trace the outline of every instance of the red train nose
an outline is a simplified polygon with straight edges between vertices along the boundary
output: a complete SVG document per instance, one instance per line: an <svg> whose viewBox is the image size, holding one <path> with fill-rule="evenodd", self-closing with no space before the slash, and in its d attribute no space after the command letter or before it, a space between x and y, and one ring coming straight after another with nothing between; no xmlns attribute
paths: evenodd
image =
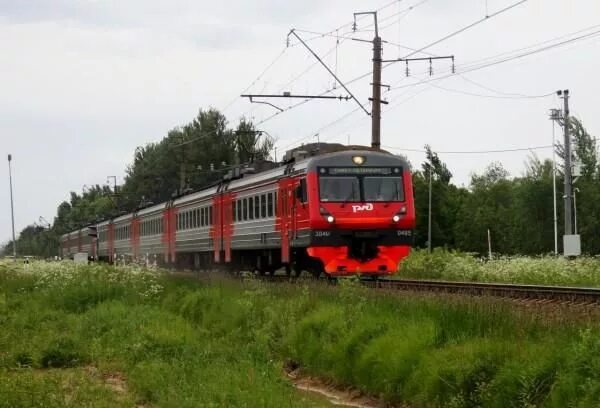
<svg viewBox="0 0 600 408"><path fill-rule="evenodd" d="M361 259L353 255L352 250L352 246L331 246L329 247L311 247L307 248L307 252L311 257L318 258L323 264L326 273L331 275L338 276L357 274L371 274L375 275L390 274L396 273L400 260L407 256L410 251L410 246L376 246L374 250L373 256L365 257Z"/></svg>

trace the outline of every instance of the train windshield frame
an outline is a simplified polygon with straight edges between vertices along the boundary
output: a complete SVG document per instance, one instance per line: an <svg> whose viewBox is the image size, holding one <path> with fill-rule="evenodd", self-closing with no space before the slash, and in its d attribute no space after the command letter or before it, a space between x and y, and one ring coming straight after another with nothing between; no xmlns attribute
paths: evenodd
<svg viewBox="0 0 600 408"><path fill-rule="evenodd" d="M321 202L336 202L340 203L353 202L405 202L404 181L402 168L398 167L319 167L318 171L319 177L319 198Z"/></svg>

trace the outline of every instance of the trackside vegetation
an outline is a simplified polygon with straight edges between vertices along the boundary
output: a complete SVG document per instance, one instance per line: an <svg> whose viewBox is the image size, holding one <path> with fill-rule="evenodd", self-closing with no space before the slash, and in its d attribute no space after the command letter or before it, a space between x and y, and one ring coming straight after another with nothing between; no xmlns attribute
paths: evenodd
<svg viewBox="0 0 600 408"><path fill-rule="evenodd" d="M326 402L296 391L284 376L284 367L292 361L308 373L342 385L352 386L392 404L405 404L411 407L597 407L600 403L600 325L594 316L556 310L549 313L514 307L506 302L455 297L397 295L368 290L346 281L334 287L316 284L268 284L264 282L223 280L193 281L130 267L116 268L104 265L78 266L71 263L35 263L26 268L0 264L0 407L58 406L277 407L326 406Z"/></svg>
<svg viewBox="0 0 600 408"><path fill-rule="evenodd" d="M409 256L402 261L397 278L431 279L438 280L474 282L490 282L541 285L600 287L600 257L580 257L572 260L561 257L544 256L540 257L500 257L489 260L482 258L478 258L466 253L435 248L431 253L420 249L413 250Z"/></svg>

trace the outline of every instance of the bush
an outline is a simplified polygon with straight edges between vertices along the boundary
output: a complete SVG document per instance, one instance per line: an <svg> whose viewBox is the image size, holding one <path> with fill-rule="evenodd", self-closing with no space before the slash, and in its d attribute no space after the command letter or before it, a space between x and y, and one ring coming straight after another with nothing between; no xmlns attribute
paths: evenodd
<svg viewBox="0 0 600 408"><path fill-rule="evenodd" d="M547 256L538 258L520 257L503 257L490 260L476 258L468 254L436 248L431 254L424 250L414 249L409 256L402 261L397 278L436 279L453 281L496 282L549 285L578 286L600 287L600 260L596 258L582 257L572 260Z"/></svg>
<svg viewBox="0 0 600 408"><path fill-rule="evenodd" d="M47 347L41 352L40 363L41 367L46 368L58 368L73 367L80 364L85 361L85 359L78 344L73 339L66 337L59 337L59 338L51 340Z"/></svg>

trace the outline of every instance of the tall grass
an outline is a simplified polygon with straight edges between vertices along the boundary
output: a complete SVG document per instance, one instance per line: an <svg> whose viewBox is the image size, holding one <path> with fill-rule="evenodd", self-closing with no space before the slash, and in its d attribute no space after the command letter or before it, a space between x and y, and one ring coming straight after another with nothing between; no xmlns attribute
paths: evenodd
<svg viewBox="0 0 600 408"><path fill-rule="evenodd" d="M600 258L582 257L572 260L560 257L543 256L538 258L522 257L503 257L490 260L477 258L465 253L453 252L437 248L430 254L425 250L414 250L401 264L397 278L436 279L458 281L491 282L572 286L600 287Z"/></svg>
<svg viewBox="0 0 600 408"><path fill-rule="evenodd" d="M412 406L481 407L596 407L600 405L600 325L592 319L548 319L542 315L517 312L504 302L428 296L396 296L368 290L345 281L336 287L313 285L272 285L256 282L214 281L210 284L170 278L136 269L101 266L78 268L71 264L54 265L36 264L28 270L6 270L0 288L5 295L0 334L0 406L131 406L137 404L185 407L324 406L325 402L295 391L282 375L285 361L293 360L309 373L380 396L383 400ZM102 379L116 373L125 377L127 391L116 394ZM100 376L89 376L90 366L100 371Z"/></svg>

